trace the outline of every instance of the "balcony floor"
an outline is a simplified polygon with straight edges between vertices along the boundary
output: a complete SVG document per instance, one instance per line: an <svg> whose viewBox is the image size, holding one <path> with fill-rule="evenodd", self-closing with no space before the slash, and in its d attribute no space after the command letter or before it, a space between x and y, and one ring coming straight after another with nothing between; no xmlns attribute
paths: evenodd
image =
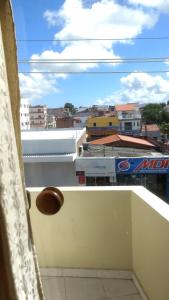
<svg viewBox="0 0 169 300"><path fill-rule="evenodd" d="M76 276L78 277L64 276L53 276L42 275L42 280L43 288L46 300L107 300L143 300L139 293L132 279L127 279L101 278L96 278L82 277Z"/></svg>

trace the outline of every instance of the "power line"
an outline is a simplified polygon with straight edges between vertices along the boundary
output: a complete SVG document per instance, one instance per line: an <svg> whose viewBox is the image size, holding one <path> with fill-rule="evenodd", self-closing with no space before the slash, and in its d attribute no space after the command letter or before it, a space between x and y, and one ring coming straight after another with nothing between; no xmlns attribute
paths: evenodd
<svg viewBox="0 0 169 300"><path fill-rule="evenodd" d="M99 59L95 59L91 58L87 59L49 59L43 59L19 60L18 63L21 64L36 64L34 63L43 64L51 64L72 63L107 63L105 64L112 63L151 63L166 62L168 61L169 63L169 57L160 57L156 58L121 58L103 59L105 58Z"/></svg>
<svg viewBox="0 0 169 300"><path fill-rule="evenodd" d="M22 74L93 74L93 75L97 74L101 75L99 74L141 74L145 73L150 74L156 73L154 74L162 73L169 73L169 70L146 70L144 71L22 71L24 72L20 71L17 73Z"/></svg>
<svg viewBox="0 0 169 300"><path fill-rule="evenodd" d="M165 40L169 39L169 36L154 36L156 37L149 36L151 37L146 37L124 38L78 38L60 39L17 39L17 42L71 42L78 41L76 42L89 41L119 41L136 40Z"/></svg>

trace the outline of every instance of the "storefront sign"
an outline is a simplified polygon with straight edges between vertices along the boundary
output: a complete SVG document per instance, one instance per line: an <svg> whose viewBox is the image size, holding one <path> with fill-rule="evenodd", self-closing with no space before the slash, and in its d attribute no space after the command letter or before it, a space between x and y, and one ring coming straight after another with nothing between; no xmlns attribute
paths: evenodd
<svg viewBox="0 0 169 300"><path fill-rule="evenodd" d="M116 173L121 174L144 173L169 173L169 158L124 158L122 159L116 159Z"/></svg>
<svg viewBox="0 0 169 300"><path fill-rule="evenodd" d="M77 176L81 175L90 176L113 176L115 175L115 159L113 158L102 158L96 157L98 158L82 158L76 159L75 165L76 169L76 174Z"/></svg>

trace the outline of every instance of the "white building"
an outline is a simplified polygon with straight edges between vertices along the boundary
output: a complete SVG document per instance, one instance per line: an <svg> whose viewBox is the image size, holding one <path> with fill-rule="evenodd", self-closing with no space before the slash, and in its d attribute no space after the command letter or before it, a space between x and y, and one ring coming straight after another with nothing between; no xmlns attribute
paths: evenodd
<svg viewBox="0 0 169 300"><path fill-rule="evenodd" d="M33 128L46 128L47 124L47 109L46 105L38 105L34 106L30 106L29 108L30 118L30 127Z"/></svg>
<svg viewBox="0 0 169 300"><path fill-rule="evenodd" d="M98 186L99 185L112 185L116 183L115 159L114 157L85 157L77 157L75 164L76 166L76 175L78 179L79 184L82 185L92 186L94 185Z"/></svg>
<svg viewBox="0 0 169 300"><path fill-rule="evenodd" d="M141 129L141 115L138 104L132 103L128 103L130 104L121 105L117 105L115 106L115 110L117 114L118 118L120 122L120 133L125 134L130 134L137 135L140 133Z"/></svg>
<svg viewBox="0 0 169 300"><path fill-rule="evenodd" d="M21 100L20 109L20 122L21 130L29 130L30 128L30 122L29 107L29 101L25 99L23 99Z"/></svg>
<svg viewBox="0 0 169 300"><path fill-rule="evenodd" d="M71 129L56 129L58 130L28 131L30 132L24 131L21 134L23 151L23 155L25 174L26 186L30 187L43 186L72 186L78 184L78 180L76 176L75 167L75 160L77 156L82 144L86 139L86 130L84 129L79 130Z"/></svg>

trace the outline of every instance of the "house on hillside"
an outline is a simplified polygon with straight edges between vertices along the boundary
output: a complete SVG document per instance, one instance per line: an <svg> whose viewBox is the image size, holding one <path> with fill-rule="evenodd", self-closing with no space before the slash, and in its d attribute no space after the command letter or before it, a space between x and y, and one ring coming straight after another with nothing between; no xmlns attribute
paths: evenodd
<svg viewBox="0 0 169 300"><path fill-rule="evenodd" d="M134 135L139 135L141 130L141 113L140 113L138 104L134 103L128 103L130 104L120 105L116 105L115 108L115 112L117 113L118 119L120 123L119 133L121 134Z"/></svg>
<svg viewBox="0 0 169 300"><path fill-rule="evenodd" d="M142 125L142 136L147 137L153 138L157 140L160 140L161 138L160 128L159 128L157 124L144 124L146 125Z"/></svg>
<svg viewBox="0 0 169 300"><path fill-rule="evenodd" d="M117 116L113 113L110 114L110 113L99 117L92 116L87 119L86 127L86 131L88 136L88 139L89 141L94 139L99 138L106 136L112 135L117 133L119 129L119 122Z"/></svg>
<svg viewBox="0 0 169 300"><path fill-rule="evenodd" d="M32 106L33 105L29 106L30 122L30 128L46 128L47 126L47 106L45 105L40 105Z"/></svg>

